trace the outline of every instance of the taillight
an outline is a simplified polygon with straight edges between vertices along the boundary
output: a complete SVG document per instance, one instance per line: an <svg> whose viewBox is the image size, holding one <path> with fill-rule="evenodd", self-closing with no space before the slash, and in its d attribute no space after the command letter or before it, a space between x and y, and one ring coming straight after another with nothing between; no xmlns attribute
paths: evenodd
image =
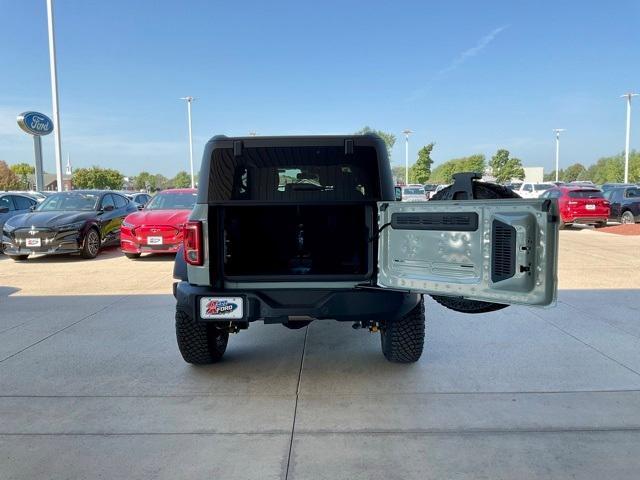
<svg viewBox="0 0 640 480"><path fill-rule="evenodd" d="M185 261L189 264L199 266L203 264L202 243L202 223L199 221L188 221L184 226L183 242L184 250L184 255Z"/></svg>
<svg viewBox="0 0 640 480"><path fill-rule="evenodd" d="M570 205L576 205L580 202L576 201L568 201L567 204Z"/></svg>

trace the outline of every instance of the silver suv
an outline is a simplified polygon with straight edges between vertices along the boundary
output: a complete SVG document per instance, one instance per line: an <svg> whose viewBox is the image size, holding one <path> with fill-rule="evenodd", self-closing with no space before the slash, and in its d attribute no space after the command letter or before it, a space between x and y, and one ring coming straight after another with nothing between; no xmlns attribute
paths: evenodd
<svg viewBox="0 0 640 480"><path fill-rule="evenodd" d="M452 185L438 192L430 201L406 203L396 197L385 145L378 136L359 136L257 137L215 137L206 144L200 176L197 203L184 229L183 251L177 255L175 266L176 330L179 349L186 361L197 365L219 361L226 349L229 336L259 321L295 329L305 327L312 321L335 320L380 333L383 355L392 362L416 362L422 354L425 335L424 293L448 308L467 313L489 312L514 304L545 306L556 301L557 206L552 200L522 199L505 187L477 181L476 174L459 174Z"/></svg>

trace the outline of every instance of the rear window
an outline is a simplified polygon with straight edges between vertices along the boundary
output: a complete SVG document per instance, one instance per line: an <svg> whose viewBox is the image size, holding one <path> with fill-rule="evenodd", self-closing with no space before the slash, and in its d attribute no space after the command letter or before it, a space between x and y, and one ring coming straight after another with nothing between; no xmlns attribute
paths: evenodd
<svg viewBox="0 0 640 480"><path fill-rule="evenodd" d="M214 201L237 200L293 201L320 201L376 199L379 195L379 187L376 150L371 147L355 147L353 155L344 155L344 147L308 147L270 147L244 148L241 156L234 157L232 149L216 149L213 154L209 184L209 199Z"/></svg>
<svg viewBox="0 0 640 480"><path fill-rule="evenodd" d="M580 198L584 199L595 198L604 198L603 193L599 190L580 190L576 191L570 191L567 195L571 198Z"/></svg>
<svg viewBox="0 0 640 480"><path fill-rule="evenodd" d="M636 188L630 188L626 190L625 195L628 198L639 198L640 196L640 189Z"/></svg>

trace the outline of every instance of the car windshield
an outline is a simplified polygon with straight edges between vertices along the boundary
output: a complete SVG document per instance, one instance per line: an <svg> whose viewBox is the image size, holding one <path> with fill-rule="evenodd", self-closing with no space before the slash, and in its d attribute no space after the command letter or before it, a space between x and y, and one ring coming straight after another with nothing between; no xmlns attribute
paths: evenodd
<svg viewBox="0 0 640 480"><path fill-rule="evenodd" d="M568 195L572 198L580 198L584 199L595 198L604 198L603 193L599 190L594 190L596 189L591 190L583 189L585 190L570 191Z"/></svg>
<svg viewBox="0 0 640 480"><path fill-rule="evenodd" d="M406 188L403 190L403 194L410 195L423 195L425 194L425 190L422 188Z"/></svg>
<svg viewBox="0 0 640 480"><path fill-rule="evenodd" d="M72 192L54 194L46 198L37 208L38 211L54 211L58 210L63 211L74 211L79 210L86 211L95 210L100 196L98 193L73 192Z"/></svg>
<svg viewBox="0 0 640 480"><path fill-rule="evenodd" d="M542 191L547 190L555 185L552 184L536 184L535 183L534 188L536 191Z"/></svg>
<svg viewBox="0 0 640 480"><path fill-rule="evenodd" d="M197 194L194 192L175 192L173 193L161 193L152 198L145 208L145 210L161 210L178 209L191 210L195 204Z"/></svg>

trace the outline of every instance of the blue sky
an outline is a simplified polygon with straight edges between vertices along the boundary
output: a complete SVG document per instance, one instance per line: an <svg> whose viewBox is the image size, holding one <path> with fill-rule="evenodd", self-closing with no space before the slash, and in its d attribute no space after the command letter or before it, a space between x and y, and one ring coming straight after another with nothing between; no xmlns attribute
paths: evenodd
<svg viewBox="0 0 640 480"><path fill-rule="evenodd" d="M551 171L555 153L552 127L567 128L562 138L561 163L593 163L598 157L619 152L624 148L625 101L617 97L628 90L640 91L640 3L636 1L600 2L479 2L469 1L425 2L325 1L321 2L101 1L56 0L55 5L63 155L69 153L75 167L97 164L132 174L145 170L171 175L188 167L186 108L179 96L195 95L193 115L196 161L201 156L203 145L212 134L244 135L253 130L263 135L349 133L366 125L396 133L399 140L393 152L393 163L405 162L401 130L411 127L410 159L423 144L436 141L433 156L436 162L476 153L493 154L497 148L507 148L527 166L542 166ZM33 161L32 139L18 130L14 116L27 109L51 113L45 0L0 0L0 159L10 162ZM640 99L636 101L631 147L640 148ZM45 170L55 171L52 135L44 140Z"/></svg>

